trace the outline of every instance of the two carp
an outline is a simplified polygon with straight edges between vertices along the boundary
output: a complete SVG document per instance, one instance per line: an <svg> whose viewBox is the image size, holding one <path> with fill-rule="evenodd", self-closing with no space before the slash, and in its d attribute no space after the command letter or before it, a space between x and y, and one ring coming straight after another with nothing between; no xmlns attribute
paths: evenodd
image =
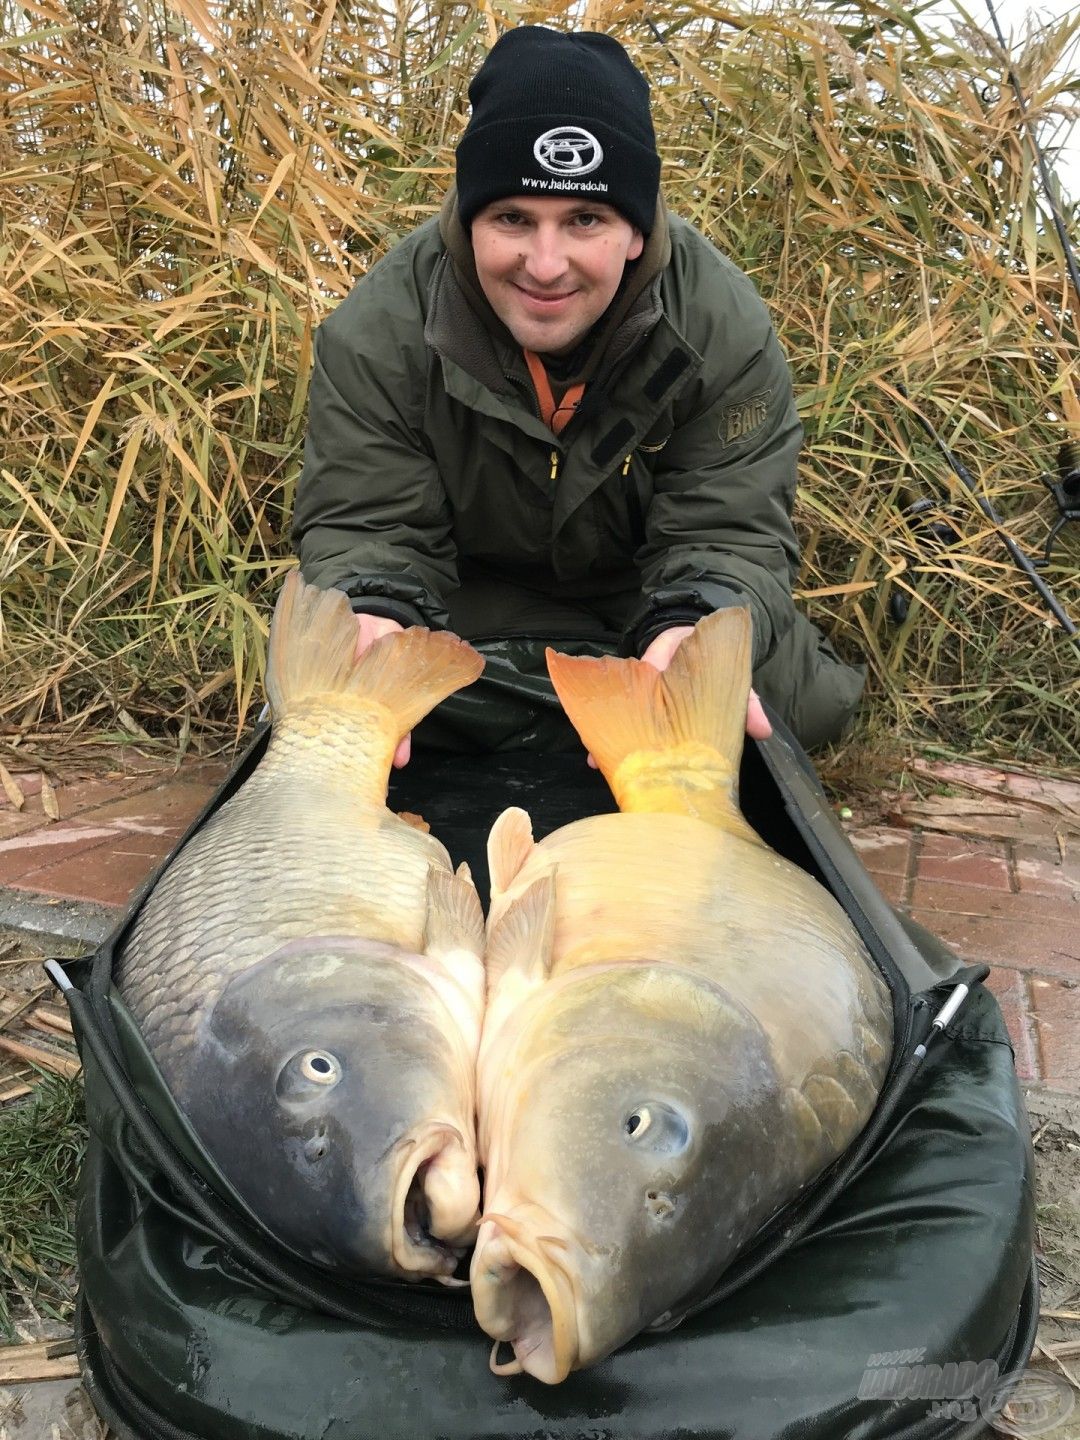
<svg viewBox="0 0 1080 1440"><path fill-rule="evenodd" d="M891 1056L891 1007L887 990L840 905L807 874L769 849L739 814L736 789L749 685L749 617L737 610L704 618L662 675L641 662L547 657L561 703L611 786L621 813L584 818L535 843L524 811L504 811L489 836L491 903L487 927L468 871L453 871L444 846L384 806L395 745L438 701L478 676L483 661L457 638L416 629L382 639L355 659L356 626L344 596L288 579L274 618L267 683L275 726L260 765L179 852L144 904L119 959L118 984L171 1091L222 1173L277 1238L314 1262L402 1277L451 1279L468 1252L475 1315L496 1344L491 1368L556 1383L704 1296L754 1231L851 1143L872 1112Z"/></svg>

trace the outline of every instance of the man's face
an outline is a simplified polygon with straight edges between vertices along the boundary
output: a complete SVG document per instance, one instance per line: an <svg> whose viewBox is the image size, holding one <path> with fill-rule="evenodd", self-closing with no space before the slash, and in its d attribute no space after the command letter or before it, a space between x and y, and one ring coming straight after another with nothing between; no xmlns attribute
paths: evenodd
<svg viewBox="0 0 1080 1440"><path fill-rule="evenodd" d="M484 293L496 314L523 348L552 355L569 353L584 337L615 297L627 262L640 257L644 243L642 233L610 206L553 198L516 197L491 203L472 220L471 236L477 274Z"/></svg>

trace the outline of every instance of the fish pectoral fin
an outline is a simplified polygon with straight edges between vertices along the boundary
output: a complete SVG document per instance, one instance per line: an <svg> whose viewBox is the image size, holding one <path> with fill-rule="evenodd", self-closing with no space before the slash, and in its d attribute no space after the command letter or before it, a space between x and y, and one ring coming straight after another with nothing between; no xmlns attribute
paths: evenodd
<svg viewBox="0 0 1080 1440"><path fill-rule="evenodd" d="M518 807L510 807L502 812L495 821L489 834L487 848L491 894L493 899L507 891L535 848L531 820L527 812Z"/></svg>
<svg viewBox="0 0 1080 1440"><path fill-rule="evenodd" d="M428 870L427 903L423 948L426 955L445 954L452 951L464 950L479 957L484 954L485 924L481 902L466 866L456 874L433 864Z"/></svg>
<svg viewBox="0 0 1080 1440"><path fill-rule="evenodd" d="M556 873L553 869L534 882L510 904L489 932L485 960L489 990L508 969L512 968L539 982L549 975L554 953Z"/></svg>
<svg viewBox="0 0 1080 1440"><path fill-rule="evenodd" d="M407 811L401 811L396 813L399 820L422 833L430 833L430 824L420 815L416 813Z"/></svg>

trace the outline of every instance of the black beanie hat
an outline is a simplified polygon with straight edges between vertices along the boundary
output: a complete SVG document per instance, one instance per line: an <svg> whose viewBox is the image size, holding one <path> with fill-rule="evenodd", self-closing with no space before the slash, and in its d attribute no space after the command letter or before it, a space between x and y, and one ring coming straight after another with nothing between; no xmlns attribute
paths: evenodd
<svg viewBox="0 0 1080 1440"><path fill-rule="evenodd" d="M455 154L459 217L465 226L490 202L509 196L582 198L611 205L646 235L654 223L660 167L649 106L648 83L616 39L597 32L567 34L538 26L525 26L506 32L493 47L468 88L473 114Z"/></svg>

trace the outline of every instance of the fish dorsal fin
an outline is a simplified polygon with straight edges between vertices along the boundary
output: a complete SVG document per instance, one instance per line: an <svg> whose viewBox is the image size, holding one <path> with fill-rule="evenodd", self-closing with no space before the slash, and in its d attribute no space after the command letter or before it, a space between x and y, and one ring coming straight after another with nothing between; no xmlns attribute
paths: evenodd
<svg viewBox="0 0 1080 1440"><path fill-rule="evenodd" d="M266 686L275 723L302 705L349 696L388 712L388 728L397 736L394 745L439 702L477 678L483 669L483 657L455 635L416 627L381 637L356 657L357 629L354 613L344 592L307 584L295 570L286 579L277 602L271 628Z"/></svg>
<svg viewBox="0 0 1080 1440"><path fill-rule="evenodd" d="M512 902L489 930L485 955L485 965L489 992L507 970L514 968L523 977L539 983L548 977L553 957L556 910L556 873L554 868L531 884Z"/></svg>
<svg viewBox="0 0 1080 1440"><path fill-rule="evenodd" d="M727 828L747 828L737 812L736 795L750 684L751 624L748 610L733 607L704 617L674 653L666 672L634 659L568 657L547 649L548 670L566 713L610 785L621 810L690 814Z"/></svg>
<svg viewBox="0 0 1080 1440"><path fill-rule="evenodd" d="M508 890L530 856L535 846L530 815L520 807L510 807L502 812L494 823L488 836L487 849L491 897L495 899Z"/></svg>
<svg viewBox="0 0 1080 1440"><path fill-rule="evenodd" d="M424 952L429 955L444 955L453 951L465 950L476 956L484 955L485 925L481 903L470 874L454 873L432 864L428 869L427 908L423 946Z"/></svg>

